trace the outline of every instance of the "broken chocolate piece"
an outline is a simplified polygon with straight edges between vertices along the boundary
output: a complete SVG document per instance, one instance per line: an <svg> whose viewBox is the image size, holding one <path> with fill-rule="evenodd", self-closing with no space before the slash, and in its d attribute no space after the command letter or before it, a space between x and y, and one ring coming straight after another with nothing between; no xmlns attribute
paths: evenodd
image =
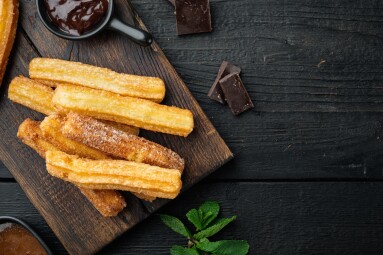
<svg viewBox="0 0 383 255"><path fill-rule="evenodd" d="M234 115L238 115L243 112L251 108L254 108L252 101L246 89L243 84L241 79L238 73L234 73L226 76L219 81L221 88L225 96L225 100L226 100L231 110Z"/></svg>
<svg viewBox="0 0 383 255"><path fill-rule="evenodd" d="M240 68L226 61L223 61L220 67L215 81L208 93L208 97L223 104L226 104L225 99L224 93L223 93L221 88L220 87L219 81L226 76L233 73L238 73L238 75L241 71L241 69Z"/></svg>
<svg viewBox="0 0 383 255"><path fill-rule="evenodd" d="M209 0L175 0L176 13L177 25L177 34L180 35L200 33L205 32L209 32L212 30L211 23L211 18Z"/></svg>

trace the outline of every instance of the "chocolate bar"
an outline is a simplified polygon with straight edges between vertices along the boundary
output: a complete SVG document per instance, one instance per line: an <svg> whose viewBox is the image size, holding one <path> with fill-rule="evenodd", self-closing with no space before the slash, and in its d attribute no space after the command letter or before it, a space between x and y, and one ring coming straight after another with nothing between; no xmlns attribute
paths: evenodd
<svg viewBox="0 0 383 255"><path fill-rule="evenodd" d="M177 25L177 34L179 35L192 34L212 31L211 18L209 0L175 0L175 4Z"/></svg>
<svg viewBox="0 0 383 255"><path fill-rule="evenodd" d="M229 74L236 73L240 74L241 70L239 67L238 67L226 61L223 61L220 67L215 81L208 93L208 97L223 104L226 104L225 99L224 93L223 93L219 83L220 80Z"/></svg>
<svg viewBox="0 0 383 255"><path fill-rule="evenodd" d="M238 73L232 73L223 78L219 82L221 88L225 96L225 99L234 115L238 115L243 112L249 109L254 108L252 101L246 89L243 84L241 79Z"/></svg>

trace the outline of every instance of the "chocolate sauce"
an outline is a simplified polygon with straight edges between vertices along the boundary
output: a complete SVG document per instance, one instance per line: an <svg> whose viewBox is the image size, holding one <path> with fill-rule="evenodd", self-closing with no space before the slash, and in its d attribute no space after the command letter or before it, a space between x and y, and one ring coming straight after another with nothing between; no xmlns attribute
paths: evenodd
<svg viewBox="0 0 383 255"><path fill-rule="evenodd" d="M106 13L108 8L108 0L44 0L47 12L52 22L62 30L72 35L80 35L92 29L96 25L100 22Z"/></svg>
<svg viewBox="0 0 383 255"><path fill-rule="evenodd" d="M47 253L38 240L26 229L20 225L15 223L10 223L6 223L0 224L0 254L15 255L25 254L36 255L47 255Z"/></svg>

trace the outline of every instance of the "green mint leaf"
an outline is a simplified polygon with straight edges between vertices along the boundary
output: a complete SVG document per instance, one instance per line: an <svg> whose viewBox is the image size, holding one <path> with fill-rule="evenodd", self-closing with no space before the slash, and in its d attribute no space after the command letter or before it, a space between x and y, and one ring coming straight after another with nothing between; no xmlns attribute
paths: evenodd
<svg viewBox="0 0 383 255"><path fill-rule="evenodd" d="M195 234L193 237L194 238L198 240L212 236L219 232L221 230L231 222L236 219L236 216L234 216L230 218L218 219L214 224L207 228Z"/></svg>
<svg viewBox="0 0 383 255"><path fill-rule="evenodd" d="M202 220L199 213L196 209L191 209L186 215L187 219L194 225L197 231L202 229Z"/></svg>
<svg viewBox="0 0 383 255"><path fill-rule="evenodd" d="M214 201L208 201L204 203L197 209L193 209L189 211L186 215L189 221L195 226L197 231L199 231L205 229L218 215L220 208L218 203Z"/></svg>
<svg viewBox="0 0 383 255"><path fill-rule="evenodd" d="M192 248L187 248L175 245L176 246L172 246L172 248L170 250L170 254L173 255L200 255L197 250L196 250Z"/></svg>
<svg viewBox="0 0 383 255"><path fill-rule="evenodd" d="M192 237L190 232L186 227L178 218L168 215L160 215L160 217L164 224L170 228L177 233L188 238Z"/></svg>
<svg viewBox="0 0 383 255"><path fill-rule="evenodd" d="M198 210L201 216L202 216L202 221L201 228L197 229L198 230L204 229L217 217L220 210L220 206L219 206L218 202L214 201L207 201L201 205Z"/></svg>
<svg viewBox="0 0 383 255"><path fill-rule="evenodd" d="M211 242L201 242L197 244L197 248L203 251L211 253L217 255L244 255L248 254L249 249L249 245L247 241L241 240L221 240L223 241Z"/></svg>

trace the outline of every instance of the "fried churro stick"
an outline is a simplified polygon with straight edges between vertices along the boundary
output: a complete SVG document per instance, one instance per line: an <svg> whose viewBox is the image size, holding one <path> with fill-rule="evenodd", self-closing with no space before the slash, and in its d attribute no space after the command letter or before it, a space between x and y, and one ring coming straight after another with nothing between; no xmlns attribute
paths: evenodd
<svg viewBox="0 0 383 255"><path fill-rule="evenodd" d="M97 189L114 189L125 190L153 197L170 198L175 198L179 193L182 186L181 177L181 173L173 169L167 169L140 163L121 160L93 160L81 158L58 151L47 151L46 156L47 170L52 175L75 184L82 187Z"/></svg>
<svg viewBox="0 0 383 255"><path fill-rule="evenodd" d="M18 9L18 5L19 5L17 0L2 0L0 3L0 87L2 82L8 60L12 47L15 37L16 32L18 15L19 15Z"/></svg>
<svg viewBox="0 0 383 255"><path fill-rule="evenodd" d="M86 145L113 156L133 161L161 167L165 168L176 169L182 173L184 166L184 161L178 154L171 150L144 138L129 134L125 132L116 129L92 118L71 112L72 113L68 113L63 125L62 130L63 135L70 139Z"/></svg>
<svg viewBox="0 0 383 255"><path fill-rule="evenodd" d="M119 212L120 212L126 207L126 203L125 199L121 194L121 193L115 190L111 189L94 189L81 187L77 185L77 186L81 192L91 203L101 214L102 216L107 217L117 216Z"/></svg>
<svg viewBox="0 0 383 255"><path fill-rule="evenodd" d="M40 83L25 77L20 76L14 78L9 86L8 96L10 100L42 113L46 115L50 115L55 113L58 111L52 102L52 99L54 94L54 90ZM139 135L139 130L138 128L111 121L107 121L101 120L105 123L130 134ZM62 114L65 114L65 111L62 111Z"/></svg>
<svg viewBox="0 0 383 255"><path fill-rule="evenodd" d="M34 110L42 113L48 115L55 113L58 110L53 106L52 100L54 93L53 89L50 88L32 80L22 76L14 78L11 82L9 86L8 95L9 99L15 102L23 105Z"/></svg>
<svg viewBox="0 0 383 255"><path fill-rule="evenodd" d="M147 99L156 102L161 102L165 95L165 86L163 81L159 78L118 73L106 68L103 68L75 62L56 59L44 58L34 58L29 65L29 73L31 78L48 81L51 84L70 84L88 87L103 90L110 91L121 95Z"/></svg>
<svg viewBox="0 0 383 255"><path fill-rule="evenodd" d="M106 154L96 149L94 149L80 142L77 142L72 139L65 137L61 131L64 124L64 117L57 114L55 114L47 117L41 122L40 127L42 134L44 138L55 146L60 150L66 153L92 159L105 159L109 158ZM155 198L138 194L133 194L142 199L149 201L153 201ZM89 117L79 115L79 118L85 118L93 120ZM90 195L94 194L90 191L86 193ZM119 132L126 133L116 129L118 133ZM108 153L115 157L119 157L118 156ZM124 127L130 127L125 125L121 125ZM99 124L106 125L101 123Z"/></svg>
<svg viewBox="0 0 383 255"><path fill-rule="evenodd" d="M44 139L40 128L40 122L36 121L34 121L28 118L21 123L18 130L17 136L23 143L27 145L33 149L43 158L45 158L45 155L46 151L51 150L58 150L55 146Z"/></svg>
<svg viewBox="0 0 383 255"><path fill-rule="evenodd" d="M64 122L64 118L58 114L54 114L47 117L41 122L40 127L42 134L46 140L58 148L57 150L60 150L73 155L78 155L82 157L93 159L106 159L111 158L104 153L96 149L91 148L84 144L65 137L61 130ZM153 201L155 198L150 197L146 196L139 196L139 194L133 194L142 199L149 201ZM95 196L93 190L80 191L87 196ZM100 201L103 197L95 198L95 200ZM128 132L133 132L137 128L133 128ZM131 127L126 125L121 125L124 127ZM115 129L119 132L123 132L117 129ZM85 117L84 115L79 117ZM106 124L100 123L104 125Z"/></svg>
<svg viewBox="0 0 383 255"><path fill-rule="evenodd" d="M125 199L121 195L120 193L114 190L95 190L79 187L80 190L84 195L101 214L106 217L116 216L126 205ZM22 141L23 143L27 145L33 149L43 158L45 158L46 151L58 151L59 149L44 139L42 132L40 128L40 122L34 121L30 119L26 119L19 127L17 135Z"/></svg>
<svg viewBox="0 0 383 255"><path fill-rule="evenodd" d="M133 195L142 200L149 201L147 202L152 202L157 198L155 197L154 197L138 193L132 192Z"/></svg>
<svg viewBox="0 0 383 255"><path fill-rule="evenodd" d="M129 134L138 136L139 134L140 129L136 127L119 123L112 121L102 120L98 120L98 121L110 126L111 126L118 130L125 132Z"/></svg>
<svg viewBox="0 0 383 255"><path fill-rule="evenodd" d="M35 81L41 84L42 85L48 86L49 87L56 88L59 84L57 82L41 79L32 79Z"/></svg>
<svg viewBox="0 0 383 255"><path fill-rule="evenodd" d="M55 146L60 150L72 155L78 155L82 157L93 159L106 159L110 157L101 151L87 146L83 144L72 140L65 137L61 131L61 126L62 128L64 122L63 117L57 114L46 117L41 123L40 128L44 137L47 141L51 143Z"/></svg>
<svg viewBox="0 0 383 255"><path fill-rule="evenodd" d="M55 93L53 98L53 102L56 106L82 114L100 119L108 120L130 125L149 130L183 136L187 136L193 129L194 125L193 114L188 110L159 104L146 100L129 97L123 97L113 93L77 86L69 86L61 85L56 88Z"/></svg>

